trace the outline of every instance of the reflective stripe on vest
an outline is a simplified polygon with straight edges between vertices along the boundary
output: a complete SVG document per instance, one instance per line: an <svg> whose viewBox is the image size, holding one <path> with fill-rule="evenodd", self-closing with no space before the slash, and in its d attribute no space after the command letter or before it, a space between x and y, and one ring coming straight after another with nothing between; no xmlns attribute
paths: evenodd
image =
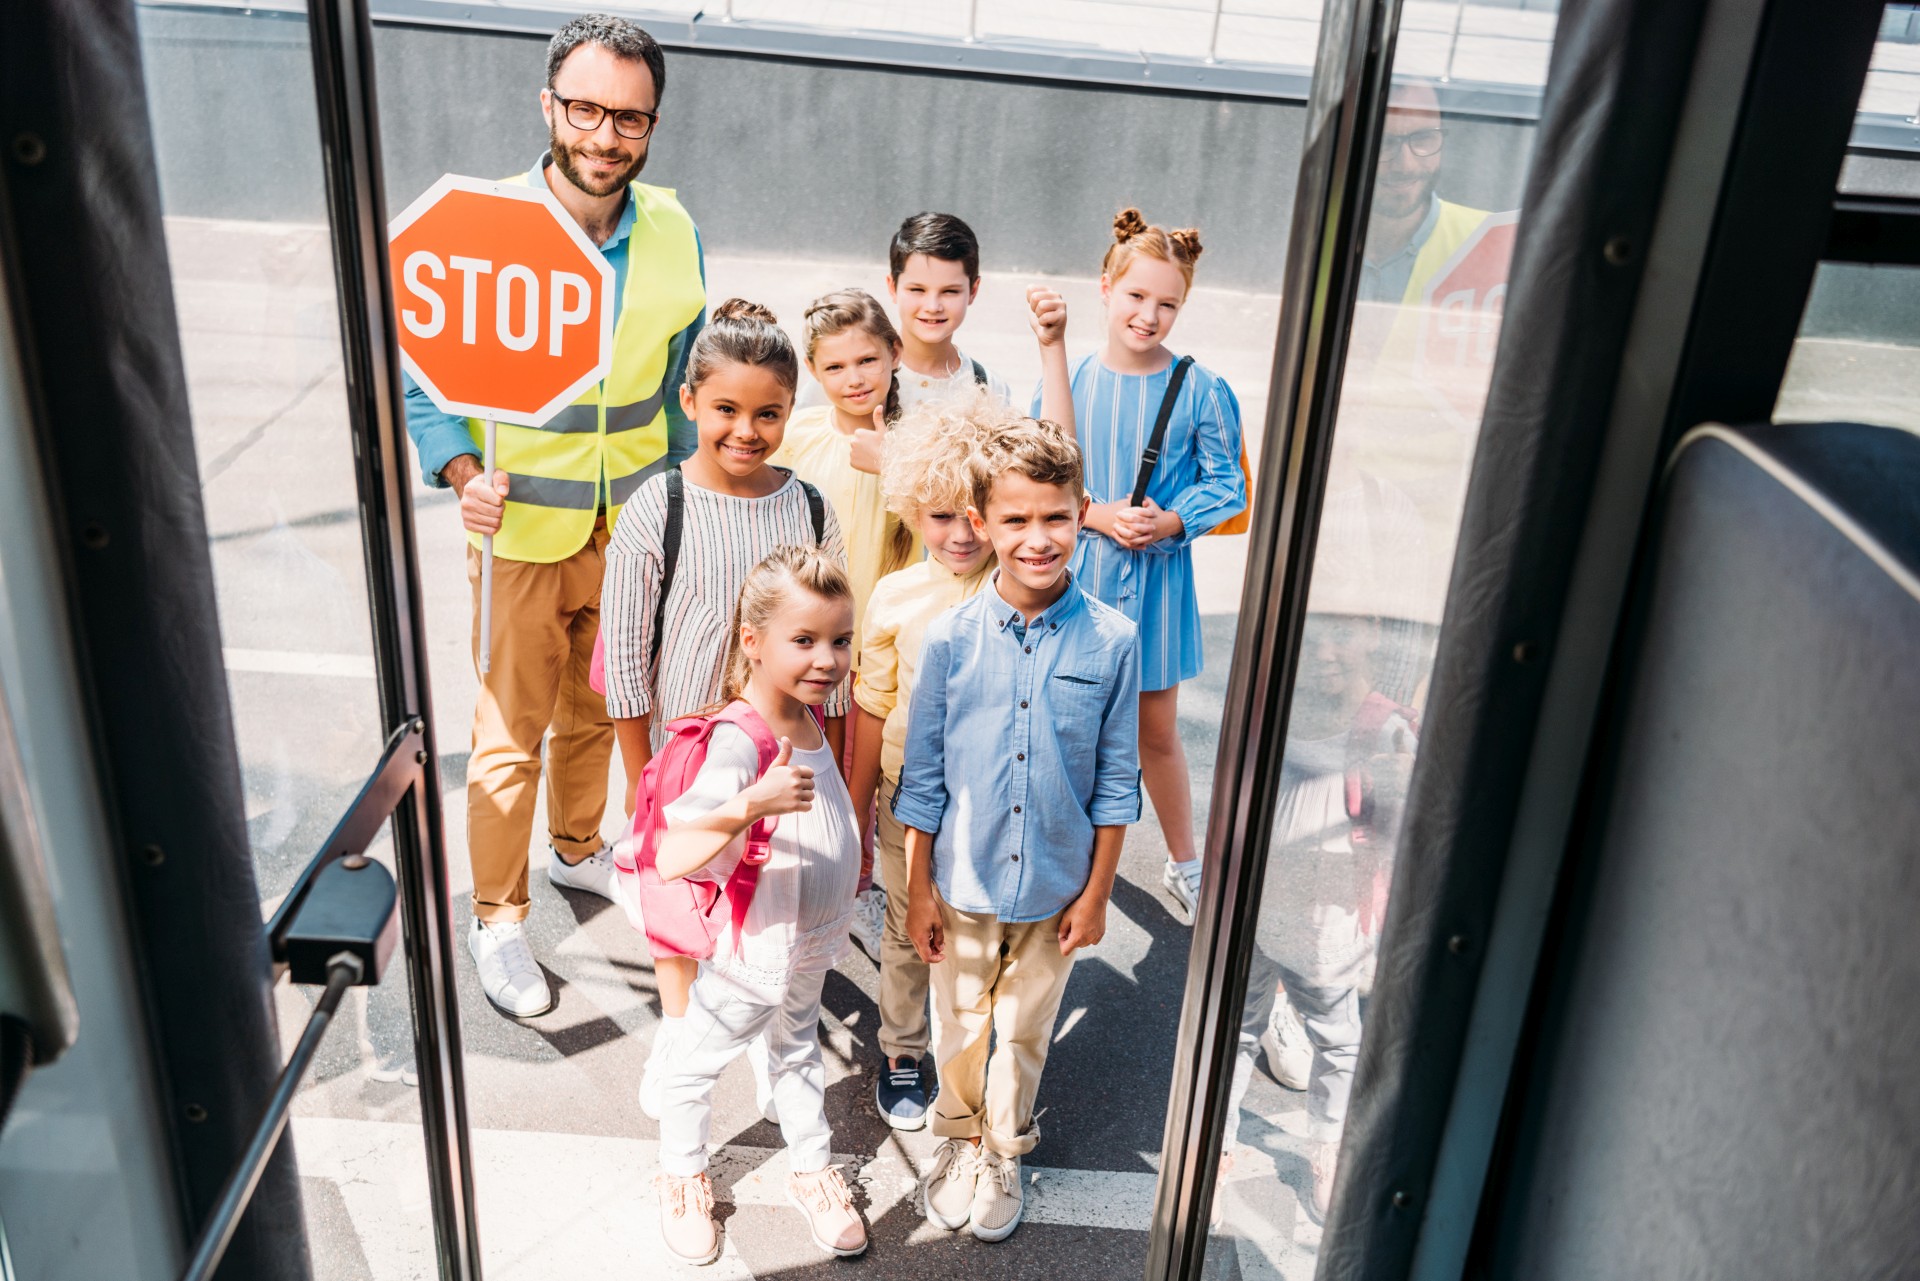
<svg viewBox="0 0 1920 1281"><path fill-rule="evenodd" d="M566 559L589 542L598 509L605 508L611 526L621 507L647 478L664 469L667 444L664 385L670 341L698 317L706 302L693 223L670 190L635 182L628 188L634 219L627 243L628 263L615 321L612 367L607 377L539 429L503 421L498 426L496 466L509 473L509 492L502 527L494 542L495 555L514 560L547 563ZM470 418L469 427L476 445L484 441L484 421ZM506 181L526 183L530 176L523 174Z"/></svg>

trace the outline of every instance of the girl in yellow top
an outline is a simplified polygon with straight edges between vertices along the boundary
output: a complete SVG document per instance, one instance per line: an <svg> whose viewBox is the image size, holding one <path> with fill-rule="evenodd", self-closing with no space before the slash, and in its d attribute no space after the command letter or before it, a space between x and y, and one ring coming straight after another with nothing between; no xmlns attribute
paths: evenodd
<svg viewBox="0 0 1920 1281"><path fill-rule="evenodd" d="M789 418L784 442L772 461L816 486L834 510L845 539L855 614L855 654L859 652L868 600L881 577L919 557L919 549L911 530L888 508L879 477L881 435L900 412L896 373L902 342L878 300L860 289L844 289L818 298L805 312L802 348L809 370L821 386L829 403L797 411Z"/></svg>
<svg viewBox="0 0 1920 1281"><path fill-rule="evenodd" d="M970 525L967 515L975 455L1000 427L1021 417L983 389L963 399L927 401L916 407L889 433L881 478L889 506L923 541L929 556L881 578L869 603L851 746L851 790L856 812L864 819L877 798L877 863L885 893L879 955L879 1044L885 1059L877 1074L875 1106L893 1128L917 1130L926 1124L928 1101L919 1065L929 1046L928 970L905 933L907 869L903 826L893 818L891 803L903 762L909 707L926 629L941 614L980 591L996 563L991 545Z"/></svg>

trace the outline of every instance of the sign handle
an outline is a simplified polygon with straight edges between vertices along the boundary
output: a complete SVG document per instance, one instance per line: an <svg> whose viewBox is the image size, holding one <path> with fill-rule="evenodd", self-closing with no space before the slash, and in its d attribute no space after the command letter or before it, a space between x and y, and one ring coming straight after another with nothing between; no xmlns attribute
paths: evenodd
<svg viewBox="0 0 1920 1281"><path fill-rule="evenodd" d="M483 535L482 546L481 584L479 627L480 635L479 670L484 675L490 671L491 659L493 552L493 535ZM495 419L490 415L485 421L484 438L483 475L490 486L495 469L497 426Z"/></svg>

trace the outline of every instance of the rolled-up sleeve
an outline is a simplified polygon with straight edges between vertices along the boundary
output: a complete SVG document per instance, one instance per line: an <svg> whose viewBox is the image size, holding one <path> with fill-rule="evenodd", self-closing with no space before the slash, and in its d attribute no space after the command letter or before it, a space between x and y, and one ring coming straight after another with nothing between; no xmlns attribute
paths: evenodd
<svg viewBox="0 0 1920 1281"><path fill-rule="evenodd" d="M1099 738L1094 785L1088 817L1095 827L1130 825L1139 820L1142 808L1138 748L1138 709L1140 680L1137 634L1128 635L1118 654L1119 668L1105 711Z"/></svg>
<svg viewBox="0 0 1920 1281"><path fill-rule="evenodd" d="M1198 468L1197 479L1177 492L1168 507L1182 518L1184 529L1180 536L1160 540L1145 550L1163 555L1185 547L1247 507L1246 479L1240 465L1243 437L1238 400L1226 382L1210 375L1196 380L1192 388L1194 452Z"/></svg>
<svg viewBox="0 0 1920 1281"><path fill-rule="evenodd" d="M939 831L949 797L946 782L945 736L947 712L947 687L951 642L947 630L937 623L924 641L918 674L910 704L905 755L898 788L892 802L893 816L903 825L931 834Z"/></svg>
<svg viewBox="0 0 1920 1281"><path fill-rule="evenodd" d="M424 483L443 489L446 485L440 474L452 459L463 453L480 458L466 419L443 412L409 374L404 374L406 426L420 459Z"/></svg>
<svg viewBox="0 0 1920 1281"><path fill-rule="evenodd" d="M647 715L652 709L652 676L650 659L663 574L663 554L658 542L665 520L664 485L650 482L642 487L623 511L608 545L601 608L601 636L604 646L604 670L608 712L613 718L628 719Z"/></svg>

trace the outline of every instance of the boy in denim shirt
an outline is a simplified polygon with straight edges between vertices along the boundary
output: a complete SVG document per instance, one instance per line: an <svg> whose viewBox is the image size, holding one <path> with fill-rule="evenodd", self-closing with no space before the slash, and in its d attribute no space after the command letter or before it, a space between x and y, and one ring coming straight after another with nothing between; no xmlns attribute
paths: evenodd
<svg viewBox="0 0 1920 1281"><path fill-rule="evenodd" d="M989 586L939 617L926 632L893 814L907 830L907 935L929 965L939 1086L931 1127L944 1141L928 1171L925 1199L929 1221L949 1231L968 1225L979 1240L1001 1241L1018 1226L1023 1208L1019 1159L1037 1143L1034 1104L1057 1013L1077 949L1100 942L1126 825L1139 819L1137 635L1130 619L1081 591L1067 572L1087 506L1079 451L1069 434L1055 423L1025 419L1004 429L981 451L968 518L993 545L999 565Z"/></svg>

